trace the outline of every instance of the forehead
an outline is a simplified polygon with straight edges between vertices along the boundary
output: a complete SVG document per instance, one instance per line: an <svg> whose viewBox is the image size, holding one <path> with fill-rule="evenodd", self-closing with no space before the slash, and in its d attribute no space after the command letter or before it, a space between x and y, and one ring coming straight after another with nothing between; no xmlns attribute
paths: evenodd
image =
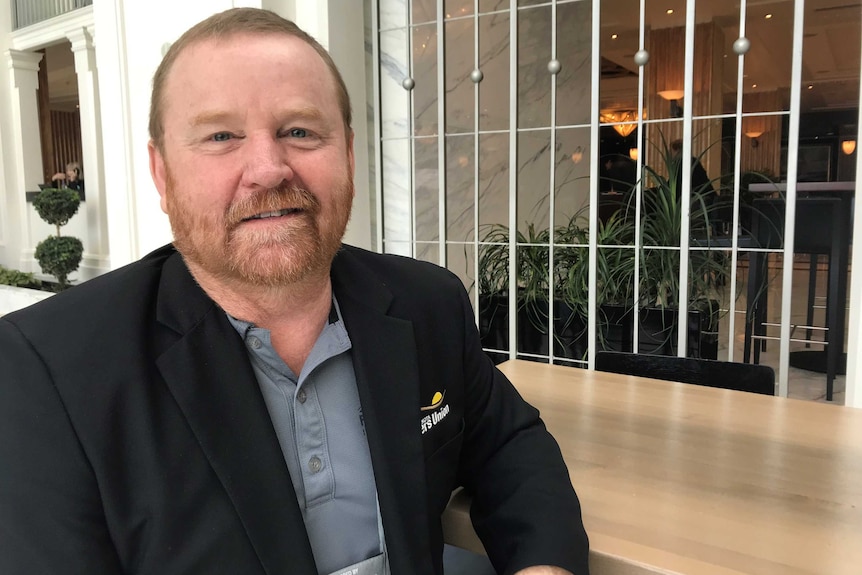
<svg viewBox="0 0 862 575"><path fill-rule="evenodd" d="M177 57L170 70L163 91L162 102L166 109L172 108L172 102L186 100L210 100L252 93L260 94L262 100L276 100L290 94L305 93L318 104L337 104L336 84L331 72L322 58L309 44L296 37L279 33L256 34L240 32L221 37L203 39L187 46Z"/></svg>

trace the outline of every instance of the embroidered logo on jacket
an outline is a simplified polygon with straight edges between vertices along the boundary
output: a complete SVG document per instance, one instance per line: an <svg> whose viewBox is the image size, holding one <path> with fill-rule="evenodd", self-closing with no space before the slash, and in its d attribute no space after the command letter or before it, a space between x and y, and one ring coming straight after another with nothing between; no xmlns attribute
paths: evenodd
<svg viewBox="0 0 862 575"><path fill-rule="evenodd" d="M435 392L432 398L430 405L421 407L422 412L430 411L431 413L422 417L420 422L421 432L423 435L441 421L448 415L450 408L448 404L443 405L443 401L445 396L445 390L442 392Z"/></svg>

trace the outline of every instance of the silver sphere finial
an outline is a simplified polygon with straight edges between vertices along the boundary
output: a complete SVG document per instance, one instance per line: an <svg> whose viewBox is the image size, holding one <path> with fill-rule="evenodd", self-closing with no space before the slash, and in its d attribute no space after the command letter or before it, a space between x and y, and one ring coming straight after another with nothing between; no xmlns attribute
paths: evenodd
<svg viewBox="0 0 862 575"><path fill-rule="evenodd" d="M550 73L555 75L559 73L561 69L561 63L556 59L549 61L547 68Z"/></svg>
<svg viewBox="0 0 862 575"><path fill-rule="evenodd" d="M733 42L733 51L738 55L743 55L747 53L750 49L751 44L749 39L745 37L740 37Z"/></svg>
<svg viewBox="0 0 862 575"><path fill-rule="evenodd" d="M484 76L482 71L478 69L475 69L471 72L470 77L471 81L475 84L477 84L482 81Z"/></svg>
<svg viewBox="0 0 862 575"><path fill-rule="evenodd" d="M641 49L636 52L634 56L634 60L635 64L642 67L648 63L650 56L648 50Z"/></svg>

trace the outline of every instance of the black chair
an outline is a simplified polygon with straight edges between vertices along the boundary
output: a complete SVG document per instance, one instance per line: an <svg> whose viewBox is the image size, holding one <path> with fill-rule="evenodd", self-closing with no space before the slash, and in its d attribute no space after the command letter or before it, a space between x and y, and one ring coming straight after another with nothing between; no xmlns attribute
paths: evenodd
<svg viewBox="0 0 862 575"><path fill-rule="evenodd" d="M601 371L659 379L712 387L769 395L775 395L775 374L771 367L763 365L729 362L713 360L607 351L601 351L596 354L595 369Z"/></svg>
<svg viewBox="0 0 862 575"><path fill-rule="evenodd" d="M814 362L818 371L826 372L827 388L826 400L832 400L835 374L844 373L845 358L844 348L845 302L847 290L847 267L849 247L849 225L850 211L845 198L819 196L797 198L796 203L794 254L810 254L808 308L805 329L813 325L814 294L816 285L816 264L818 255L828 255L828 280L826 310L826 336L824 341L811 340L811 329L806 329L807 341L825 344L825 352L792 352L790 364L797 367L810 368ZM743 360L758 363L761 350L765 349L766 337L768 277L766 253L752 251L749 256L749 273ZM764 248L779 249L783 246L785 212L786 203L784 198L754 199L752 235L756 246Z"/></svg>

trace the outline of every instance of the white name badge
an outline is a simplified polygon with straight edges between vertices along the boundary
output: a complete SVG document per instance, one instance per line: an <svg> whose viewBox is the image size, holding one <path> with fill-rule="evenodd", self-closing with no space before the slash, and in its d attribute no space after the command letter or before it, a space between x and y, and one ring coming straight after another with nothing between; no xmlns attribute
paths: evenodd
<svg viewBox="0 0 862 575"><path fill-rule="evenodd" d="M348 567L340 569L330 575L386 575L385 566L384 554L382 553L374 557L365 560Z"/></svg>

